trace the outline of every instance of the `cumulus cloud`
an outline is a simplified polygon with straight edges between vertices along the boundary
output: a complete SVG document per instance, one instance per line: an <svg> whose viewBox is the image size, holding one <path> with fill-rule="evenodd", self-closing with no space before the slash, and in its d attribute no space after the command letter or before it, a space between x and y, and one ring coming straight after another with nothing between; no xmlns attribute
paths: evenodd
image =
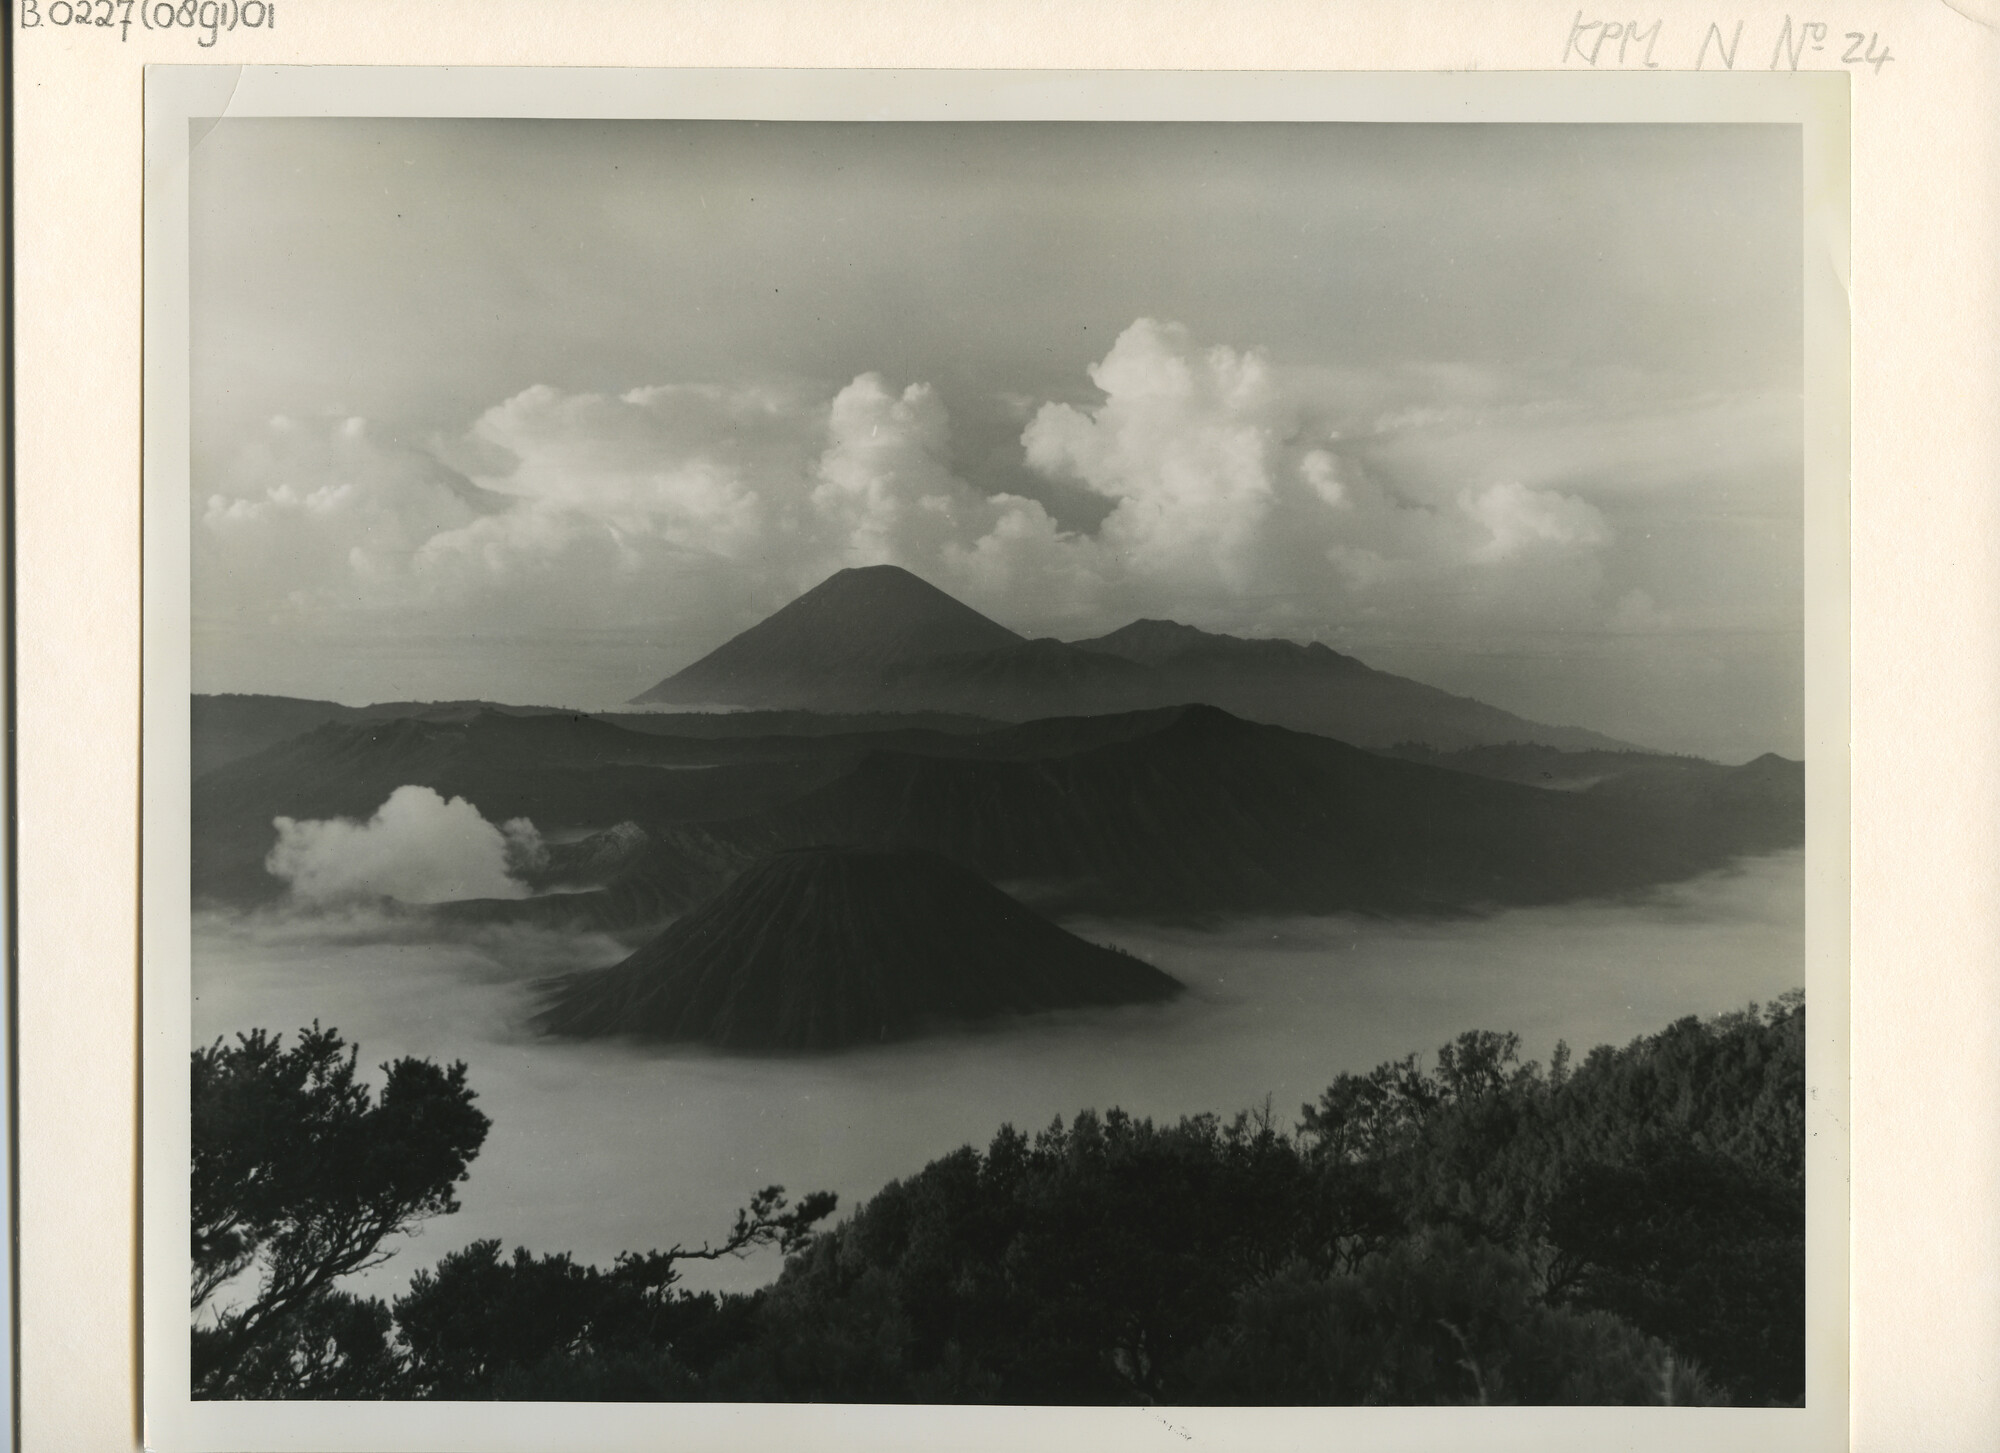
<svg viewBox="0 0 2000 1453"><path fill-rule="evenodd" d="M762 541L772 506L758 483L782 496L796 483L798 459L813 433L793 401L777 391L696 386L640 387L617 397L595 394L568 395L537 385L487 411L470 430L470 443L497 467L472 473L482 485L538 511L566 513L591 520L620 535L645 537L730 556Z"/></svg>
<svg viewBox="0 0 2000 1453"><path fill-rule="evenodd" d="M364 420L277 421L246 447L197 515L196 620L213 624L300 627L384 619L446 635L512 635L542 631L651 631L700 639L739 629L842 566L894 562L994 603L1023 582L1049 576L1048 600L1073 602L1073 547L1038 501L978 490L952 471L946 410L926 383L897 389L866 373L825 401L757 388L647 387L614 396L532 388L487 410L463 437L435 450L379 438Z"/></svg>
<svg viewBox="0 0 2000 1453"><path fill-rule="evenodd" d="M876 374L864 374L838 393L829 412L828 445L817 461L809 512L799 529L822 542L813 578L840 566L892 563L909 568L980 606L1014 615L1024 594L1056 618L1087 607L1095 588L1095 542L1062 531L1041 503L1012 493L987 495L957 475L951 465L947 413L930 386L915 383L896 393Z"/></svg>
<svg viewBox="0 0 2000 1453"><path fill-rule="evenodd" d="M1563 549L1604 544L1611 535L1602 513L1584 501L1549 490L1531 490L1516 482L1497 483L1476 494L1468 490L1459 495L1460 507L1489 532L1489 539L1471 549L1471 559L1485 563L1504 561L1536 547Z"/></svg>
<svg viewBox="0 0 2000 1453"><path fill-rule="evenodd" d="M198 499L195 535L197 604L263 617L340 609L370 579L398 571L429 539L473 523L502 502L487 500L474 484L426 453L378 439L364 419L305 420L273 417L259 436L244 443L226 480Z"/></svg>
<svg viewBox="0 0 2000 1453"><path fill-rule="evenodd" d="M1599 575L1596 556L1615 534L1607 518L1584 499L1488 477L1489 461L1449 492L1380 468L1371 452L1386 430L1425 427L1494 407L1501 385L1488 371L1429 367L1366 380L1324 369L1283 369L1258 351L1200 346L1183 327L1142 319L1126 331L1090 377L1107 396L1101 406L1044 405L1022 436L1028 464L1117 501L1094 537L1107 596L1148 614L1205 613L1205 624L1318 630L1362 620L1461 631L1498 623L1542 625L1590 610ZM1396 407L1398 389L1416 391L1429 405Z"/></svg>
<svg viewBox="0 0 2000 1453"><path fill-rule="evenodd" d="M519 898L531 891L516 874L542 860L546 852L534 824L523 817L495 826L464 798L446 799L429 787L407 785L397 788L368 821L273 819L279 837L266 860L266 871L288 883L294 899L316 905L387 896L409 903L431 903L470 898Z"/></svg>
<svg viewBox="0 0 2000 1453"><path fill-rule="evenodd" d="M1261 354L1223 347L1195 348L1185 328L1142 318L1125 331L1089 376L1108 398L1097 409L1045 404L1022 435L1028 464L1044 473L1069 476L1117 503L1097 533L1105 550L1138 576L1200 578L1241 589L1255 581L1275 493L1272 467L1279 437L1288 432L1287 410Z"/></svg>
<svg viewBox="0 0 2000 1453"><path fill-rule="evenodd" d="M1066 530L1037 499L981 488L959 472L945 402L928 382L863 373L827 396L795 388L686 382L591 394L535 386L490 407L457 437L414 444L354 419L274 420L201 495L197 508L196 621L277 632L338 622L460 639L602 634L629 654L653 638L668 644L663 669L727 637L845 565L899 563L1020 629L1075 636L1098 633L1144 613L1215 627L1323 635L1388 623L1406 631L1631 627L1630 590L1672 584L1607 578L1626 496L1677 468L1723 468L1718 439L1784 434L1776 405L1709 400L1674 409L1649 404L1644 381L1606 377L1566 396L1553 383L1442 363L1364 372L1280 364L1254 346L1198 340L1177 323L1140 318L1088 372L1100 402L1003 401L1022 419L1021 461L1055 491L1080 488L1109 503L1093 530Z"/></svg>
<svg viewBox="0 0 2000 1453"><path fill-rule="evenodd" d="M930 386L912 383L898 395L873 373L859 376L833 399L828 425L828 446L822 455L809 502L855 564L872 564L933 558L944 541L961 535L967 526L962 516L971 494L952 476L948 463L946 411Z"/></svg>
<svg viewBox="0 0 2000 1453"><path fill-rule="evenodd" d="M1333 455L1324 449L1314 449L1305 454L1300 461L1299 472L1325 504L1338 507L1349 503L1345 487L1341 481Z"/></svg>
<svg viewBox="0 0 2000 1453"><path fill-rule="evenodd" d="M828 445L817 461L807 527L823 541L824 548L846 565L893 563L950 579L975 560L997 578L1008 576L1016 563L1031 569L1034 555L1057 546L1059 531L1040 503L1010 494L986 495L955 474L950 461L948 420L943 404L927 384L912 384L898 393L872 372L853 380L832 401L827 427Z"/></svg>

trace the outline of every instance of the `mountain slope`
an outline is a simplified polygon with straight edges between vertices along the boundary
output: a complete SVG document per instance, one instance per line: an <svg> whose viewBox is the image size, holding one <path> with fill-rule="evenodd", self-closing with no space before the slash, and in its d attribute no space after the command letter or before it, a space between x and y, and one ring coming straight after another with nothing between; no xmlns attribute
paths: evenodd
<svg viewBox="0 0 2000 1453"><path fill-rule="evenodd" d="M1570 750L1529 743L1487 745L1442 751L1425 744L1404 742L1384 750L1384 755L1482 776L1560 790L1581 790L1613 778L1641 773L1661 781L1687 780L1717 771L1717 764L1700 758L1629 750Z"/></svg>
<svg viewBox="0 0 2000 1453"><path fill-rule="evenodd" d="M462 722L487 712L518 716L571 714L560 708L508 706L483 701L391 702L355 707L327 701L247 694L197 695L190 697L192 773L195 777L298 736L328 722L359 723L411 718L436 722Z"/></svg>
<svg viewBox="0 0 2000 1453"><path fill-rule="evenodd" d="M1692 759L1520 747L1396 760L1325 738L1242 720L1208 706L1041 720L978 734L910 729L797 737L678 737L637 732L578 715L334 723L200 777L192 798L194 895L244 904L277 897L284 885L264 871L277 817L368 819L397 787L415 784L470 801L490 823L527 816L545 836L547 861L525 875L534 886L595 890L455 908L451 914L633 930L700 903L763 855L816 844L929 848L1054 907L1168 918L1244 912L1443 912L1625 892L1722 866L1736 855L1795 846L1803 836L1803 768L1775 757L1730 769Z"/></svg>
<svg viewBox="0 0 2000 1453"><path fill-rule="evenodd" d="M1209 707L1038 724L994 735L988 754L941 756L886 751L867 754L835 780L760 812L686 827L635 857L598 892L493 906L497 916L627 927L625 914L642 905L699 902L748 861L806 844L923 848L945 855L1053 913L1080 911L1186 921L1239 913L1447 913L1629 893L1725 866L1736 856L1794 846L1803 838L1803 769L1795 763L1684 767L1631 782L1613 777L1586 791L1558 791L1374 755L1338 742L1242 721Z"/></svg>
<svg viewBox="0 0 2000 1453"><path fill-rule="evenodd" d="M601 868L649 852L669 859L616 906L569 897L561 904L492 905L491 915L561 916L627 928L686 907L743 864L743 851L689 826L743 818L838 778L871 752L1025 759L1062 754L1152 731L1163 715L1064 718L969 733L966 718L859 718L887 724L878 730L827 731L848 721L758 713L717 720L744 728L768 724L809 730L803 736L716 731L710 718L680 718L708 734L671 736L650 719L491 712L371 719L354 708L337 708L359 719L323 721L314 729L213 769L192 784L193 890L197 899L244 903L268 900L283 889L262 867L276 837L273 818L367 820L398 787L415 784L470 801L490 823L526 816L551 840L547 881L570 885L605 881ZM616 852L574 848L569 839L625 824L642 829L643 843L621 838ZM292 714L307 720L322 703L292 702ZM900 723L944 720L951 731Z"/></svg>
<svg viewBox="0 0 2000 1453"><path fill-rule="evenodd" d="M1027 721L1056 715L1077 716L1132 711L1165 704L1157 673L1120 658L1043 637L992 650L897 663L872 678L857 678L842 685L856 695L834 700L878 702L903 712L927 710L974 714L1006 721Z"/></svg>
<svg viewBox="0 0 2000 1453"><path fill-rule="evenodd" d="M960 867L933 853L816 847L779 854L762 862L619 964L552 982L536 1024L548 1033L571 1036L633 1035L660 1040L696 1040L736 1049L820 1049L903 1037L930 1026L1066 1007L1162 1000L1179 990L1177 982L1133 957L1079 940Z"/></svg>
<svg viewBox="0 0 2000 1453"><path fill-rule="evenodd" d="M190 700L192 774L194 778L302 735L329 722L354 724L408 719L447 724L468 722L483 714L511 716L577 716L575 711L555 707L515 706L484 701L394 702L357 707L319 700L241 694L195 695ZM721 738L828 736L907 731L970 733L990 731L1002 723L981 718L941 713L846 715L800 711L687 712L629 711L590 713L592 720L646 734L710 739Z"/></svg>
<svg viewBox="0 0 2000 1453"><path fill-rule="evenodd" d="M1232 912L1445 912L1618 893L1716 868L1738 853L1786 845L1802 833L1802 797L1780 781L1745 814L1712 822L1701 812L1628 795L1559 793L1381 757L1335 741L1243 721L1214 708L1190 705L1147 734L1043 760L953 760L877 752L835 782L753 817L713 827L755 850L804 841L920 846L944 853L998 882L1031 883L1049 907L1173 917ZM1750 769L1712 769L1721 781Z"/></svg>
<svg viewBox="0 0 2000 1453"><path fill-rule="evenodd" d="M1533 722L1492 706L1380 671L1321 645L1218 635L1169 621L1141 620L1092 641L1025 640L898 567L880 566L840 572L634 701L843 712L951 713L1015 721L1132 711L1198 701L1256 720L1378 748L1414 740L1444 751L1485 744L1531 742L1571 749L1618 749L1629 746L1588 730Z"/></svg>
<svg viewBox="0 0 2000 1453"><path fill-rule="evenodd" d="M899 665L937 657L972 654L1020 644L1022 638L899 567L883 565L842 570L701 659L635 698L635 702L725 703L742 706L799 706Z"/></svg>
<svg viewBox="0 0 2000 1453"><path fill-rule="evenodd" d="M1534 722L1487 704L1377 670L1321 644L1220 635L1170 621L1140 620L1102 637L1075 643L1079 649L1126 659L1149 668L1158 690L1174 701L1205 701L1248 719L1307 731L1375 749L1415 741L1446 751L1481 745L1528 742L1569 750L1615 750L1629 746L1585 729Z"/></svg>
<svg viewBox="0 0 2000 1453"><path fill-rule="evenodd" d="M1076 642L1080 647L1149 665L1187 665L1208 661L1220 664L1293 664L1305 660L1344 672L1365 672L1370 669L1355 658L1338 653L1319 643L1301 644L1287 640L1268 638L1248 639L1210 632L1169 620L1143 618L1099 638Z"/></svg>
<svg viewBox="0 0 2000 1453"><path fill-rule="evenodd" d="M284 888L262 866L277 837L273 818L366 820L402 785L428 786L446 798L464 797L492 824L527 816L545 835L600 830L628 820L647 825L692 822L753 812L833 779L854 760L857 749L817 738L798 750L652 736L572 714L529 716L484 713L460 722L413 719L325 723L311 732L217 768L196 781L191 797L192 890L196 899L248 903L275 898Z"/></svg>

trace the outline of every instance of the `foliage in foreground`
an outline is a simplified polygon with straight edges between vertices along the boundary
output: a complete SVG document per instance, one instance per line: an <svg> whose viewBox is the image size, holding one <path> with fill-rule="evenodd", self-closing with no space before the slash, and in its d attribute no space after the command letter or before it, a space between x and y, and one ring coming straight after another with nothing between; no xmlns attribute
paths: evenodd
<svg viewBox="0 0 2000 1453"><path fill-rule="evenodd" d="M1804 999L1794 994L1764 1009L1676 1025L1573 1066L1561 1047L1549 1068L1520 1063L1515 1036L1474 1031L1442 1049L1429 1069L1412 1057L1337 1079L1290 1130L1265 1113L1154 1124L1112 1109L1027 1136L1004 1126L983 1153L968 1146L881 1190L842 1225L821 1232L834 1198L818 1193L789 1209L778 1187L759 1195L720 1245L622 1256L609 1270L480 1241L419 1273L394 1305L348 1296L323 1276L245 1333L241 1312L224 1361L211 1340L203 1396L942 1401L1065 1403L1798 1403L1804 1391ZM680 1261L738 1254L776 1244L788 1257L777 1282L750 1296L691 1294L678 1287ZM221 1218L204 1196L198 1155L196 1265ZM437 1081L469 1112L459 1066ZM435 1182L414 1215L443 1210ZM249 1265L240 1246L210 1267Z"/></svg>
<svg viewBox="0 0 2000 1453"><path fill-rule="evenodd" d="M490 1121L473 1104L462 1062L446 1069L410 1057L382 1066L386 1081L378 1098L357 1074L358 1050L314 1024L290 1047L261 1030L195 1051L192 1057L191 1238L192 1377L196 1395L363 1395L395 1372L396 1359L385 1343L388 1315L379 1302L361 1302L333 1287L338 1278L379 1264L392 1253L382 1243L425 1220L457 1210L455 1188L483 1143ZM255 1267L259 1282L249 1304L200 1318L218 1290Z"/></svg>

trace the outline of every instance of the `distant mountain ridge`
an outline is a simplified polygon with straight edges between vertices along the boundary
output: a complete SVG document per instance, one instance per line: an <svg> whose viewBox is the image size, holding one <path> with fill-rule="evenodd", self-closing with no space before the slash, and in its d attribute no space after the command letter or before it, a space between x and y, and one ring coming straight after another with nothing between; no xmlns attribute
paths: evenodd
<svg viewBox="0 0 2000 1453"><path fill-rule="evenodd" d="M1534 722L1492 706L1380 671L1318 643L1232 637L1169 621L1141 620L1096 639L1073 642L1023 638L897 566L875 566L839 572L763 621L635 698L633 702L835 711L941 712L1016 721L1125 712L1202 701L1251 720L1312 732L1371 748L1418 741L1439 750L1522 742L1568 749L1633 750L1630 745L1581 728Z"/></svg>
<svg viewBox="0 0 2000 1453"><path fill-rule="evenodd" d="M1309 661L1317 668L1363 672L1371 670L1356 658L1338 653L1320 642L1302 643L1277 638L1245 638L1210 632L1169 620L1143 618L1104 636L1077 642L1078 647L1149 665L1204 659L1240 663L1296 664Z"/></svg>
<svg viewBox="0 0 2000 1453"><path fill-rule="evenodd" d="M523 716L491 710L462 719L397 718L325 721L312 730L221 766L196 779L191 799L193 889L197 898L251 903L276 897L283 888L262 866L274 840L273 818L367 820L400 785L419 785L472 802L491 823L526 816L545 832L607 828L629 819L656 825L725 818L762 809L833 779L862 748L816 738L759 750L757 744L715 743L635 732L577 714Z"/></svg>
<svg viewBox="0 0 2000 1453"><path fill-rule="evenodd" d="M1134 735L1036 758L923 756L875 752L826 786L716 829L751 853L793 841L922 846L940 852L1056 911L1092 911L1166 918L1264 912L1432 913L1620 894L1718 867L1735 854L1788 847L1802 832L1802 771L1793 763L1776 772L1711 767L1698 778L1663 782L1661 797L1619 791L1616 779L1583 793L1563 793L1388 758L1336 741L1237 718L1215 707L1197 705L1142 716Z"/></svg>
<svg viewBox="0 0 2000 1453"><path fill-rule="evenodd" d="M195 777L331 722L362 723L412 718L440 722L466 721L483 712L504 712L511 715L565 714L561 708L506 706L483 701L391 702L356 707L324 700L241 693L193 694L190 704L192 773Z"/></svg>
<svg viewBox="0 0 2000 1453"><path fill-rule="evenodd" d="M833 713L802 711L677 712L656 710L581 713L565 707L511 705L481 700L393 702L354 707L330 701L265 695L228 693L191 697L192 773L195 777L276 746L329 723L362 724L411 720L443 725L466 724L483 715L580 717L643 734L705 739L800 738L918 731L969 734L990 731L1003 724L989 719L946 713Z"/></svg>
<svg viewBox="0 0 2000 1453"><path fill-rule="evenodd" d="M549 897L452 905L447 916L626 931L702 903L756 860L812 844L922 849L942 854L1043 910L1187 921L1248 913L1443 914L1625 894L1726 866L1736 856L1795 847L1803 835L1803 767L1777 758L1736 768L1632 753L1626 765L1560 791L1484 772L1395 759L1327 739L1241 720L1208 706L1047 721L967 737L936 734L873 746L854 738L778 793L754 773L736 778L762 805L644 822L645 842L622 841L599 888Z"/></svg>

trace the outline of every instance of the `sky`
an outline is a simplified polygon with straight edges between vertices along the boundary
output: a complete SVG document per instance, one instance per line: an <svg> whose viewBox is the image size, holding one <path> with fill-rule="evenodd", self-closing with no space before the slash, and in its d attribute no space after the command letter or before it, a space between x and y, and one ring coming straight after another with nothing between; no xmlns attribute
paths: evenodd
<svg viewBox="0 0 2000 1453"><path fill-rule="evenodd" d="M896 562L1023 633L1081 639L1148 615L1241 634L1323 640L1368 662L1538 718L1728 760L1802 749L1800 142L1789 127L771 123L287 119L200 123L190 180L195 688L363 701L463 697L600 707L628 699L844 566Z"/></svg>

